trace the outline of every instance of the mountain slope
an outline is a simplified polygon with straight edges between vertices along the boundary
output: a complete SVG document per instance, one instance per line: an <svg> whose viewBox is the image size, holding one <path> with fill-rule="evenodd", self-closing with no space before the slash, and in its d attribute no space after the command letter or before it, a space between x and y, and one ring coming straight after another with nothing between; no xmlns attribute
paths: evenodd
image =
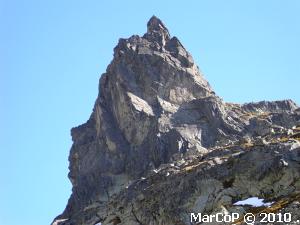
<svg viewBox="0 0 300 225"><path fill-rule="evenodd" d="M71 130L73 143L70 153L69 177L73 186L72 193L65 211L54 220L53 224L66 225L76 224L93 225L97 223L108 224L189 224L189 212L216 213L222 211L238 211L242 215L247 209L237 209L233 205L234 201L252 196L275 199L296 195L300 188L299 133L300 110L297 105L290 100L271 102L250 103L242 105L226 103L216 95L197 67L192 57L176 37L172 37L166 27L157 17L153 16L147 24L147 31L142 37L135 35L127 39L120 39L114 50L114 58L100 79L99 92L92 114L86 123Z"/></svg>

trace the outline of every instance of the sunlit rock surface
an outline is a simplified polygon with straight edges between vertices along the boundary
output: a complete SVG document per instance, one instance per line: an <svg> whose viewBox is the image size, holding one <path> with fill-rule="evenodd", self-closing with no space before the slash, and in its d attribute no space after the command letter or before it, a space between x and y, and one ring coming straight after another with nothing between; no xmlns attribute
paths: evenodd
<svg viewBox="0 0 300 225"><path fill-rule="evenodd" d="M257 212L263 208L258 209L248 206L238 206L233 203L252 197L258 197L277 204L286 199L285 204L281 204L277 211L294 211L294 219L299 217L299 204L300 178L300 110L292 100L240 104L226 103L216 95L198 68L190 54L176 37L172 37L164 24L154 15L147 24L147 31L142 37L135 35L127 39L120 39L114 50L114 58L100 79L99 92L92 114L86 123L72 129L73 144L70 153L69 177L73 185L72 194L64 212L54 220L53 225L116 225L173 225L190 224L190 212L198 213L215 214L219 212L236 212L242 215L249 211Z"/></svg>

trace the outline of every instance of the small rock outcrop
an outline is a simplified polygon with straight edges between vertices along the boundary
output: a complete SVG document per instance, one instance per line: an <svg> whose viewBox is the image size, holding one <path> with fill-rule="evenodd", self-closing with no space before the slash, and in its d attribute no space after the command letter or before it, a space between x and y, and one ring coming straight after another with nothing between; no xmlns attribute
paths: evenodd
<svg viewBox="0 0 300 225"><path fill-rule="evenodd" d="M270 102L247 103L242 105L225 102L217 96L198 68L190 54L176 37L172 37L161 20L154 16L147 23L147 31L142 37L135 35L127 39L120 39L114 50L114 58L100 79L98 96L91 115L87 122L71 130L73 143L69 158L69 178L72 183L72 194L64 212L55 219L52 224L61 225L122 225L158 225L191 224L189 212L213 214L220 212L237 212L242 216L251 210L257 212L251 207L235 206L235 202L253 196L263 198L278 204L285 198L285 203L276 210L291 211L299 207L300 177L300 111L296 103L290 100ZM300 219L300 214L295 213L294 217Z"/></svg>

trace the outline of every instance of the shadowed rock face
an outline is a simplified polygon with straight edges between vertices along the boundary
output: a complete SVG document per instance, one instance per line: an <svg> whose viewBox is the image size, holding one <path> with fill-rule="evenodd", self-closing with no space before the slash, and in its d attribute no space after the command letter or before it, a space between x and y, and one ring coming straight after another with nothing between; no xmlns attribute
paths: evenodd
<svg viewBox="0 0 300 225"><path fill-rule="evenodd" d="M157 17L153 16L147 24L147 32L142 37L135 35L127 39L120 39L114 50L114 58L100 79L99 92L92 114L86 123L71 130L73 143L70 153L69 177L73 186L72 193L65 211L52 223L62 225L93 225L98 223L107 224L168 224L188 224L189 212L215 213L224 210L244 213L246 209L233 207L233 201L255 195L270 199L288 196L299 191L299 139L297 135L300 115L298 106L290 100L283 101L251 103L241 105L223 102L214 92L195 64L193 58L176 37L171 37L166 27Z"/></svg>

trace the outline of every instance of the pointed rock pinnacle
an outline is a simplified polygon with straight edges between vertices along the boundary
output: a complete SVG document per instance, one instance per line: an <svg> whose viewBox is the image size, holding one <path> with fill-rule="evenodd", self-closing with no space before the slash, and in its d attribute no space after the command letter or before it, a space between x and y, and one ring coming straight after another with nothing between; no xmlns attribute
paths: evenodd
<svg viewBox="0 0 300 225"><path fill-rule="evenodd" d="M170 39L170 35L168 30L161 20L155 16L152 16L148 22L147 25L147 33L143 36L150 40L155 41L163 45Z"/></svg>

